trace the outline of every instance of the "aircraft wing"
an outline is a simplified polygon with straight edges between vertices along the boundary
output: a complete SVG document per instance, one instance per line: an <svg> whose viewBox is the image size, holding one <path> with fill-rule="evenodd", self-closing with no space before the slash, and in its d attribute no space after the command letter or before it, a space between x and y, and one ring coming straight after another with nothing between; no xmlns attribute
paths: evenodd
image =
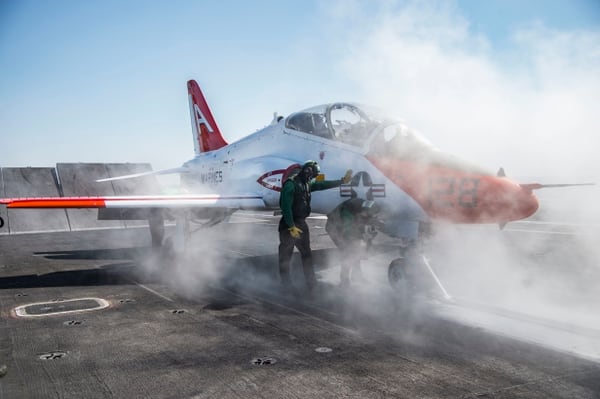
<svg viewBox="0 0 600 399"><path fill-rule="evenodd" d="M129 196L99 196L77 197L38 197L16 198L0 198L0 204L4 204L9 208L170 208L221 208L244 209L265 209L265 204L261 196L253 194L237 195L228 196L216 194L189 194L184 195Z"/></svg>

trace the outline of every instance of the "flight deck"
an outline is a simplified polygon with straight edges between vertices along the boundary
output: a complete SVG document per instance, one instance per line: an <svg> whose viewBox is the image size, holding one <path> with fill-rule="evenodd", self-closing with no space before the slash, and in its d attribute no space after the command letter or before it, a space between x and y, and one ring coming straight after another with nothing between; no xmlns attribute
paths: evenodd
<svg viewBox="0 0 600 399"><path fill-rule="evenodd" d="M317 215L309 220L320 286L312 295L305 292L298 257L292 261L294 292L281 292L277 278L277 217L268 213L238 212L228 222L206 229L198 227L184 252L151 248L149 230L143 227L0 235L0 298L2 330L0 346L0 398L310 398L315 397L398 398L598 398L600 394L600 330L593 324L583 328L564 318L552 322L540 309L534 317L525 317L526 305L516 311L500 310L498 297L494 306L475 301L476 294L466 289L475 279L472 271L460 270L464 289L450 278L459 269L445 270L435 256L430 260L453 297L451 301L433 297L410 300L392 290L386 280L386 265L394 251L384 237L377 237L377 252L362 266L368 281L344 291L338 287L340 257L324 230L324 218ZM516 285L535 291L537 283L515 275ZM520 231L505 231L505 240L523 241ZM447 235L466 234L462 242L479 234L458 231L439 233L443 240ZM464 248L455 248L461 255L447 256L447 261L461 265ZM520 264L533 273L539 254ZM490 281L479 279L492 298L497 296ZM537 338L559 332L557 338L546 342ZM540 247L551 244L536 235ZM557 266L547 268L547 273L557 273ZM508 289L504 280L500 291Z"/></svg>

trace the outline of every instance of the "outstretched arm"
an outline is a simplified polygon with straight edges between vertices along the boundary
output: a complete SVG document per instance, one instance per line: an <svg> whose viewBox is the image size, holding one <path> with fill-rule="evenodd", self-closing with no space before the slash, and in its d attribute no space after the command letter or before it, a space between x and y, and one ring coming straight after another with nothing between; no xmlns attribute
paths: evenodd
<svg viewBox="0 0 600 399"><path fill-rule="evenodd" d="M316 191L323 190L331 188L339 187L341 184L345 184L349 183L352 177L352 170L347 170L344 176L339 180L328 180L318 181L314 180L310 183L310 187L311 191Z"/></svg>

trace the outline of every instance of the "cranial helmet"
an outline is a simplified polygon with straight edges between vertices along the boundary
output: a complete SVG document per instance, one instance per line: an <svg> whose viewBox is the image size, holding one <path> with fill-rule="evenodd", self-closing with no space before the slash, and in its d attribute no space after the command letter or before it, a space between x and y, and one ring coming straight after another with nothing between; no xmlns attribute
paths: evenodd
<svg viewBox="0 0 600 399"><path fill-rule="evenodd" d="M311 173L311 177L314 178L319 175L320 171L320 167L316 161L315 161L310 160L306 161L302 167L303 171L308 169Z"/></svg>
<svg viewBox="0 0 600 399"><path fill-rule="evenodd" d="M374 201L370 200L364 200L361 206L361 210L369 215L374 215L378 213L380 209L379 207Z"/></svg>

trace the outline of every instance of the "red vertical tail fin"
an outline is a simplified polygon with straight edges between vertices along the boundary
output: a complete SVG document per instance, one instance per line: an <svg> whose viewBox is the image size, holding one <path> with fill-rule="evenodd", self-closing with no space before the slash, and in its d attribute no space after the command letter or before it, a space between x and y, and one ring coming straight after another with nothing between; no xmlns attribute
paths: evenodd
<svg viewBox="0 0 600 399"><path fill-rule="evenodd" d="M228 144L224 139L217 125L199 86L195 80L189 80L187 83L192 129L194 141L194 148L196 156L201 153L218 149Z"/></svg>

